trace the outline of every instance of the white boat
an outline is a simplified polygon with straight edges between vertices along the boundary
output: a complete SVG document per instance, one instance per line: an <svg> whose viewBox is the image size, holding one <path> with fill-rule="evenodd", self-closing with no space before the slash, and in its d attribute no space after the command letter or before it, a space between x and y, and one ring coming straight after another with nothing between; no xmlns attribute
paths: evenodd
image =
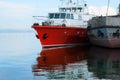
<svg viewBox="0 0 120 80"><path fill-rule="evenodd" d="M88 22L87 34L91 43L95 45L106 47L113 48L120 48L120 4L119 7L119 11L118 15L110 16L102 16L94 17L90 20Z"/></svg>
<svg viewBox="0 0 120 80"><path fill-rule="evenodd" d="M58 7L59 11L57 12L52 12L48 13L48 16L46 20L41 23L34 23L31 27L35 29L37 33L37 37L38 37L43 48L44 47L50 47L61 46L78 45L84 45L88 44L87 35L86 36L86 31L87 25L88 27L87 21L93 17L94 15L88 13L87 4L83 2L80 1L82 0L73 1L75 0L63 0L65 1L60 0L62 1L62 4ZM43 18L38 17L41 19ZM39 25L40 24L42 25Z"/></svg>

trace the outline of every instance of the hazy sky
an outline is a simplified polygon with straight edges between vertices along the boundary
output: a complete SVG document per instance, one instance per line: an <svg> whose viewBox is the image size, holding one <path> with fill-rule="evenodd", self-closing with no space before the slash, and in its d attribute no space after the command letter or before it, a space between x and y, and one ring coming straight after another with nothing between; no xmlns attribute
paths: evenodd
<svg viewBox="0 0 120 80"><path fill-rule="evenodd" d="M60 0L0 0L0 29L31 29L31 25L35 22L35 19L31 16L38 16L47 15L47 14L51 9L55 9L59 6L60 2ZM90 5L90 9L96 10L95 13L99 14L103 14L101 13L104 12L103 8L107 6L107 1L109 0L85 0L88 5L89 7ZM116 11L118 7L118 5L120 2L120 0L110 0L110 6L112 11L111 13Z"/></svg>

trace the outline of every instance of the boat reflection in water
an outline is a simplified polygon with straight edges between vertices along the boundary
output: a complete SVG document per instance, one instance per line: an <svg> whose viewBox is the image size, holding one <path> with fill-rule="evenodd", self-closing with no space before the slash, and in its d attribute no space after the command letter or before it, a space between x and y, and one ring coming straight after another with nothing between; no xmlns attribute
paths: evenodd
<svg viewBox="0 0 120 80"><path fill-rule="evenodd" d="M89 50L87 56L86 54L88 63L88 68L89 72L93 72L96 77L100 79L104 79L115 80L119 80L120 78L120 49L113 49L98 47L91 47Z"/></svg>
<svg viewBox="0 0 120 80"><path fill-rule="evenodd" d="M88 74L87 65L85 54L87 52L87 48L85 47L68 47L66 48L60 48L48 49L42 50L41 54L40 52L40 57L37 58L37 65L36 63L33 67L33 72L35 76L44 76L48 79L75 79L87 77L85 76L86 74L87 72Z"/></svg>
<svg viewBox="0 0 120 80"><path fill-rule="evenodd" d="M112 49L97 47L90 47L88 48L87 46L82 47L78 46L79 47L72 47L62 48L44 49L41 52L38 58L37 59L37 63L33 65L32 69L33 71L34 76L39 77L45 77L42 79L64 79L69 80L73 79L85 80L102 80L100 79L109 80L119 80L120 78L120 49Z"/></svg>

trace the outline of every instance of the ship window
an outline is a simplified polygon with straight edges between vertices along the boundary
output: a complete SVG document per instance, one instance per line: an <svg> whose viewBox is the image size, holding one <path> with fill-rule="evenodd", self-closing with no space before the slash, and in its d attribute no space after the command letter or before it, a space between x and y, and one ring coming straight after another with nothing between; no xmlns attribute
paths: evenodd
<svg viewBox="0 0 120 80"><path fill-rule="evenodd" d="M81 12L82 10L81 6L80 8L79 6L78 11Z"/></svg>
<svg viewBox="0 0 120 80"><path fill-rule="evenodd" d="M72 11L75 12L76 12L76 8L72 8Z"/></svg>
<svg viewBox="0 0 120 80"><path fill-rule="evenodd" d="M74 19L73 14L71 14L71 19Z"/></svg>
<svg viewBox="0 0 120 80"><path fill-rule="evenodd" d="M61 13L61 17L59 18L64 19L65 19L66 14L65 13Z"/></svg>
<svg viewBox="0 0 120 80"><path fill-rule="evenodd" d="M54 18L54 14L52 13L50 13L49 16L50 20L52 18Z"/></svg>
<svg viewBox="0 0 120 80"><path fill-rule="evenodd" d="M55 15L55 19L58 19L60 15L61 14L57 13Z"/></svg>
<svg viewBox="0 0 120 80"><path fill-rule="evenodd" d="M71 12L71 8L67 8L67 12Z"/></svg>
<svg viewBox="0 0 120 80"><path fill-rule="evenodd" d="M64 8L60 8L61 11L65 12L67 10Z"/></svg>
<svg viewBox="0 0 120 80"><path fill-rule="evenodd" d="M67 14L66 18L69 19L70 19L70 14Z"/></svg>

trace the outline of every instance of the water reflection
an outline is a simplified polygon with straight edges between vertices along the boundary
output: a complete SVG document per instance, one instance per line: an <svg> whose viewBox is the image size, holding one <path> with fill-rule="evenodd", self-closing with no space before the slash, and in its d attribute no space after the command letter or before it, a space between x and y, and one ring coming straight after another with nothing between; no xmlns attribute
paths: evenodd
<svg viewBox="0 0 120 80"><path fill-rule="evenodd" d="M33 73L33 75L37 77L41 77L41 76L47 79L64 79L71 80L69 79L89 80L119 80L120 78L120 49L112 49L97 47L89 47L85 46L81 47L79 46L75 46L77 47L58 48L48 49L43 49L40 53L40 55L36 58L37 63L33 65L32 69Z"/></svg>
<svg viewBox="0 0 120 80"><path fill-rule="evenodd" d="M91 47L88 51L87 56L86 54L88 63L88 69L89 71L94 73L94 75L100 79L101 79L105 78L103 79L119 80L120 78L120 49L112 49L97 47Z"/></svg>
<svg viewBox="0 0 120 80"><path fill-rule="evenodd" d="M85 54L87 50L87 48L85 47L69 47L65 48L58 48L50 49L42 50L42 52L41 52L39 57L37 59L37 65L36 63L33 67L33 71L35 76L44 76L48 78L46 79L73 79L84 78L87 72L88 72L87 68L87 64Z"/></svg>

